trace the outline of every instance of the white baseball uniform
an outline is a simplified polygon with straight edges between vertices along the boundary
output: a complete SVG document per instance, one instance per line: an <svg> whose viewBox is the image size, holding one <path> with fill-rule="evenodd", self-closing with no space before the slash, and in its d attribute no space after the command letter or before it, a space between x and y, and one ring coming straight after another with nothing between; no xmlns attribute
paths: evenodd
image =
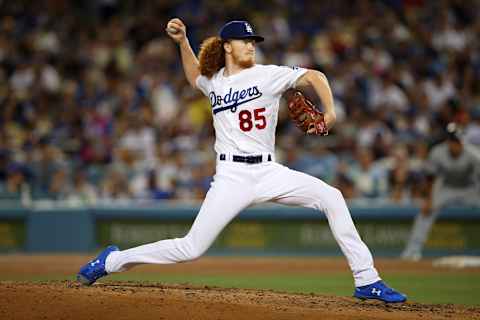
<svg viewBox="0 0 480 320"><path fill-rule="evenodd" d="M252 204L270 201L288 205L294 205L317 209L325 213L334 236L347 259L353 274L356 286L364 286L380 280L378 273L374 267L371 253L360 237L354 225L341 192L316 178L288 168L274 161L275 130L277 122L280 98L287 89L294 87L295 83L307 70L300 68L294 68L271 65L255 65L236 74L225 77L223 67L210 79L200 75L196 82L197 86L210 100L212 106L213 120L216 135L215 150L217 154L217 164L214 179L198 214L189 232L185 237L160 241L130 249L111 253L106 260L106 269L108 273L123 271L137 264L149 263L164 264L181 262L199 258L208 249L225 226L240 212Z"/></svg>

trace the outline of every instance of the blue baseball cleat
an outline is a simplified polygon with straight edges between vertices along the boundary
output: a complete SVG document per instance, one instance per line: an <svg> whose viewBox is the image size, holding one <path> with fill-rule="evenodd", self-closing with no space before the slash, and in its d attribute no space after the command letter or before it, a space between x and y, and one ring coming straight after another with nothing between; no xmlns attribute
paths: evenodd
<svg viewBox="0 0 480 320"><path fill-rule="evenodd" d="M116 246L109 246L101 252L96 258L90 261L82 267L77 275L77 281L87 286L91 285L100 278L107 275L105 268L105 261L109 254L115 251L119 251L119 248Z"/></svg>
<svg viewBox="0 0 480 320"><path fill-rule="evenodd" d="M359 287L355 288L354 297L364 300L367 299L375 299L383 301L389 303L394 303L405 302L407 299L406 295L396 291L388 286L381 280L376 282L369 285Z"/></svg>

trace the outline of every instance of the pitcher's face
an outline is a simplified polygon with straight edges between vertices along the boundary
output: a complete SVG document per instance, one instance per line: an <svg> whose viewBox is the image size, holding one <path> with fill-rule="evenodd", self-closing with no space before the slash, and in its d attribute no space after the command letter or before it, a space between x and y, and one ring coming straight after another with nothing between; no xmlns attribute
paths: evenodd
<svg viewBox="0 0 480 320"><path fill-rule="evenodd" d="M230 53L232 57L233 63L243 68L247 68L252 67L255 63L255 47L256 43L254 39L250 39L232 39L226 43L226 54Z"/></svg>

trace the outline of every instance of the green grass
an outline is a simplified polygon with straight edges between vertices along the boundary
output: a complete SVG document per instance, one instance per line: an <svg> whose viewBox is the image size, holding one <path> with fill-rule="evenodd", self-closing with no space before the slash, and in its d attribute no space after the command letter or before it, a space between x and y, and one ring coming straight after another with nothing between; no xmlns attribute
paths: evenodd
<svg viewBox="0 0 480 320"><path fill-rule="evenodd" d="M111 279L120 280L155 281L170 283L190 283L196 285L207 285L225 287L270 289L274 290L301 293L316 293L343 296L351 296L353 292L353 281L350 275L343 273L330 273L326 275L291 275L275 274L255 276L199 276L191 275L173 276L169 275L152 277L152 275L135 275L121 274L110 277ZM425 303L449 303L471 305L480 305L478 294L480 290L480 275L465 274L437 273L428 275L410 274L403 273L396 275L387 275L383 278L391 286L407 294L410 300Z"/></svg>
<svg viewBox="0 0 480 320"><path fill-rule="evenodd" d="M256 276L234 275L197 275L189 274L177 275L127 272L110 276L107 280L129 280L147 282L155 282L214 286L225 287L269 289L279 291L302 293L312 293L343 296L351 296L353 292L353 284L351 276L346 272L311 275L265 274ZM480 305L480 299L477 294L480 290L480 274L466 273L437 273L428 274L404 273L389 273L382 275L389 285L407 294L410 301L425 303L448 303L470 305ZM74 277L34 277L27 279L23 277L11 277L5 278L0 275L0 280L31 281L59 280L72 279Z"/></svg>

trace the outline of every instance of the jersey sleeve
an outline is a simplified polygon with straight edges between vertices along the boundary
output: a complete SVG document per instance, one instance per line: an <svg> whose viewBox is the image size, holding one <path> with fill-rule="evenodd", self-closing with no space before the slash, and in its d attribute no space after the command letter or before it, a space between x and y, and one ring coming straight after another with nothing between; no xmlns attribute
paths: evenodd
<svg viewBox="0 0 480 320"><path fill-rule="evenodd" d="M281 95L287 90L293 87L298 79L308 71L307 69L298 67L294 67L280 66L271 65L267 71L271 76L271 80L270 84L273 95Z"/></svg>
<svg viewBox="0 0 480 320"><path fill-rule="evenodd" d="M206 96L208 97L210 91L211 81L206 77L202 75L199 75L196 80L196 85L199 90Z"/></svg>

